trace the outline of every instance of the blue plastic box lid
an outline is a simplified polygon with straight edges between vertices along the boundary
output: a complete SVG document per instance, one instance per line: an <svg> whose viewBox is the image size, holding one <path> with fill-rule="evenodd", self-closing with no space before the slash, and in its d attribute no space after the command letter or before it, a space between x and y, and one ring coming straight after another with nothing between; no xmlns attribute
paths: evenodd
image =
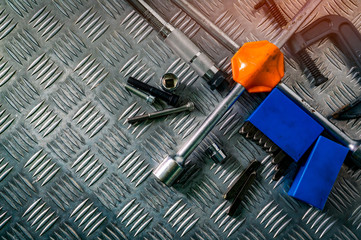
<svg viewBox="0 0 361 240"><path fill-rule="evenodd" d="M288 193L291 196L310 204L316 208L323 209L328 197L346 156L349 150L349 149L324 137L320 136L317 141L310 155L305 163L301 166L291 187Z"/></svg>
<svg viewBox="0 0 361 240"><path fill-rule="evenodd" d="M275 88L246 121L249 121L262 132L286 153L297 162L311 145L315 142L317 138L323 131L323 127L316 121L306 113L295 103L282 93L279 89Z"/></svg>

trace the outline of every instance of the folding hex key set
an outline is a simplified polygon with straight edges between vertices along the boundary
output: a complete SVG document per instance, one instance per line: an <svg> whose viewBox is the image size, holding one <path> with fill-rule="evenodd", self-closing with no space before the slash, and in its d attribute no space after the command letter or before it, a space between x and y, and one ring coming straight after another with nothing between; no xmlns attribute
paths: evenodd
<svg viewBox="0 0 361 240"><path fill-rule="evenodd" d="M321 74L316 65L306 52L306 48L312 44L328 36L333 37L337 44L344 52L352 57L351 61L361 67L361 35L349 20L334 15L320 18L311 24L302 31L297 33L298 29L322 1L308 1L288 24L273 1L267 0L255 6L256 10L265 4L270 8L271 12L283 29L278 38L273 44L266 41L245 43L241 48L200 12L184 0L172 1L193 18L214 37L235 53L232 59L232 66L233 80L237 82L234 87L185 144L173 155L167 156L154 171L155 177L170 187L183 172L186 160L222 117L246 90L251 93L272 91L266 99L246 121L254 126L246 125L251 128L255 127L268 137L272 142L282 149L281 158L289 157L298 162L312 145L312 150L307 160L301 167L288 194L322 209L325 204L343 162L350 150L352 158L356 164L361 165L361 147L359 142L350 138L309 105L288 87L280 81L284 75L283 54L279 51L284 45L289 44L291 49L308 68L317 86L324 83L328 79ZM218 88L224 84L225 76L205 54L186 36L163 19L143 0L129 0L132 6L152 24L158 30L166 43L201 76L208 82L212 89ZM230 187L224 198L235 200L227 213L233 216L247 188L255 177L259 164L251 163L251 165ZM320 135L325 130L344 146ZM244 127L240 132L248 134ZM277 163L283 162L278 158ZM284 169L289 165L285 164Z"/></svg>

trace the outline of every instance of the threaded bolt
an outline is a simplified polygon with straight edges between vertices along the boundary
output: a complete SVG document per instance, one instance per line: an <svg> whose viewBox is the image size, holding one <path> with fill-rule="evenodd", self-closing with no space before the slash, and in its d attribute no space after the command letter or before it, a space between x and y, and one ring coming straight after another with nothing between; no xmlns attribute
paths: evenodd
<svg viewBox="0 0 361 240"><path fill-rule="evenodd" d="M328 80L320 71L305 49L303 49L299 52L298 53L298 57L299 57L301 62L305 65L310 72L312 76L315 80L315 85L318 86L327 81Z"/></svg>

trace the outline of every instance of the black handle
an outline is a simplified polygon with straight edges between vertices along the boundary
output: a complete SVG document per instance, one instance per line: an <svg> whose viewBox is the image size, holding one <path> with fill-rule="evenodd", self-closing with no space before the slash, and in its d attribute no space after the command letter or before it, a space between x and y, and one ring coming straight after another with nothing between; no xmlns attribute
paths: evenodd
<svg viewBox="0 0 361 240"><path fill-rule="evenodd" d="M178 101L180 97L177 95L171 93L165 92L147 84L140 81L132 77L129 77L127 82L137 88L144 91L149 93L154 96L161 99L170 105L175 106L176 106Z"/></svg>

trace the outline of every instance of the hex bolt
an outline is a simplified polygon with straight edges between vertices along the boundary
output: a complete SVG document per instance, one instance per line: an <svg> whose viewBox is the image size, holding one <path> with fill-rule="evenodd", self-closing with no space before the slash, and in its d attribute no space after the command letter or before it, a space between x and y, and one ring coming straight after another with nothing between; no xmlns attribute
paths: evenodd
<svg viewBox="0 0 361 240"><path fill-rule="evenodd" d="M179 80L177 76L175 74L171 73L167 73L163 75L161 79L161 82L163 90L168 91L174 91L179 85Z"/></svg>
<svg viewBox="0 0 361 240"><path fill-rule="evenodd" d="M312 76L315 80L315 85L318 86L327 81L329 79L323 75L318 68L314 61L305 49L302 50L296 53L299 60L301 62L305 65L310 72ZM281 27L287 26L287 22L274 0L263 0L256 4L254 8L258 9L265 5L269 8L271 14L279 25Z"/></svg>
<svg viewBox="0 0 361 240"><path fill-rule="evenodd" d="M127 119L128 123L134 123L147 120L149 119L153 119L172 114L187 111L193 111L195 107L193 102L188 102L188 103L180 107L176 108L165 109L165 110L155 112L137 116L133 117Z"/></svg>
<svg viewBox="0 0 361 240"><path fill-rule="evenodd" d="M154 103L155 99L155 97L149 94L143 92L137 89L132 86L127 84L123 84L123 85L125 88L126 89L130 92L143 99L146 100L147 103L152 104Z"/></svg>
<svg viewBox="0 0 361 240"><path fill-rule="evenodd" d="M167 103L173 106L175 106L177 103L180 97L178 95L163 91L159 89L142 82L132 77L129 77L127 82L135 87L152 95L156 97L157 98L161 99Z"/></svg>

